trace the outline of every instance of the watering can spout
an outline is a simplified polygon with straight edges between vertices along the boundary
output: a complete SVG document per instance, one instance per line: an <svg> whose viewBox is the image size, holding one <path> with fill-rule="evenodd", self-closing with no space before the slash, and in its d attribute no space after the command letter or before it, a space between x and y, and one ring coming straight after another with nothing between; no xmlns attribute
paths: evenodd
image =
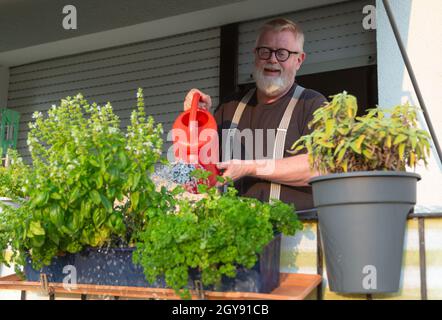
<svg viewBox="0 0 442 320"><path fill-rule="evenodd" d="M176 119L172 128L173 144L174 156L176 161L192 164L212 173L208 179L208 185L213 186L217 183L216 178L219 174L216 164L219 160L219 145L217 127L216 121L212 114L207 110L199 108L199 102L202 96L197 92L193 94L191 106L189 109L181 113Z"/></svg>

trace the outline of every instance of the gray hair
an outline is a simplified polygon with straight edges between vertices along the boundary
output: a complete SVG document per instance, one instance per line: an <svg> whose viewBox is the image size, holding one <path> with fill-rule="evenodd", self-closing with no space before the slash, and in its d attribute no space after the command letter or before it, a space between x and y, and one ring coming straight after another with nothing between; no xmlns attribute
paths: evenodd
<svg viewBox="0 0 442 320"><path fill-rule="evenodd" d="M258 36L256 40L255 45L256 46L260 37L264 32L271 31L279 32L287 30L292 32L297 40L300 41L302 51L303 50L304 40L304 34L302 30L299 25L292 21L288 19L284 18L276 18L267 22L260 28Z"/></svg>

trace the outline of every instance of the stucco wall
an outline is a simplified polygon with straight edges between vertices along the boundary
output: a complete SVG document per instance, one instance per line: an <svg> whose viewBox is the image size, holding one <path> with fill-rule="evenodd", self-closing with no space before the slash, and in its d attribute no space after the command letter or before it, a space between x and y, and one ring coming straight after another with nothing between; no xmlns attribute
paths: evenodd
<svg viewBox="0 0 442 320"><path fill-rule="evenodd" d="M406 48L426 105L439 141L442 142L442 92L441 88L442 80L442 60L439 55L442 50L442 0L396 0L389 2ZM418 102L395 39L381 0L376 1L377 16L378 77L379 95L379 104L387 108L406 101L418 106ZM418 210L424 206L433 211L442 212L442 166L433 146L430 162L427 169L422 166L417 168L416 172L422 175L422 179L418 185ZM423 116L420 113L420 122L422 126L426 126Z"/></svg>

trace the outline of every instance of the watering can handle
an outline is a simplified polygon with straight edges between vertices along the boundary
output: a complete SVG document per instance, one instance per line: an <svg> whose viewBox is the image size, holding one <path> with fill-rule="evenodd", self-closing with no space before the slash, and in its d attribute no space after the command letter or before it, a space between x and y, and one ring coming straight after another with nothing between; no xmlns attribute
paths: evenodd
<svg viewBox="0 0 442 320"><path fill-rule="evenodd" d="M193 95L189 118L189 125L190 141L198 140L198 132L197 113L199 105L199 101L201 96L197 91ZM198 151L197 147L194 146L196 145L192 145L190 152L191 161L197 161L198 157Z"/></svg>
<svg viewBox="0 0 442 320"><path fill-rule="evenodd" d="M193 122L191 121L196 121L197 115L197 110L199 106L199 101L201 96L200 93L196 92L193 95L191 107L190 112L189 123Z"/></svg>

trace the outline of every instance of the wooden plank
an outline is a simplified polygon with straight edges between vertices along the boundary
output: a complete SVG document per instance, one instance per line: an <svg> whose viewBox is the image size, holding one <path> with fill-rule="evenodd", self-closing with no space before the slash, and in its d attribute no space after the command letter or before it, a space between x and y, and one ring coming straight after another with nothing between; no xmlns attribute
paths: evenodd
<svg viewBox="0 0 442 320"><path fill-rule="evenodd" d="M15 274L11 274L0 278L0 281L20 281L20 278Z"/></svg>
<svg viewBox="0 0 442 320"><path fill-rule="evenodd" d="M426 256L425 235L425 223L424 218L418 218L419 246L419 251L420 273L420 278L421 294L421 298L422 300L426 300L428 299L427 292L426 260Z"/></svg>
<svg viewBox="0 0 442 320"><path fill-rule="evenodd" d="M316 230L317 236L317 272L322 278L323 272L323 252L321 239L319 223L318 221ZM323 300L323 292L322 283L318 285L317 292L317 300Z"/></svg>
<svg viewBox="0 0 442 320"><path fill-rule="evenodd" d="M322 276L313 274L297 274L281 273L281 279L280 286L271 293L267 294L251 292L220 292L204 291L205 299L258 299L281 300L303 300L322 280ZM141 298L174 299L180 299L173 289L136 287L112 286L91 285L79 284L74 288L65 288L62 283L49 283L49 289L54 293L68 293L86 295L104 295L118 297ZM28 291L42 291L41 286L39 282L35 282L21 281L16 275L0 278L0 289L4 289ZM198 299L197 291L191 291L192 299Z"/></svg>

